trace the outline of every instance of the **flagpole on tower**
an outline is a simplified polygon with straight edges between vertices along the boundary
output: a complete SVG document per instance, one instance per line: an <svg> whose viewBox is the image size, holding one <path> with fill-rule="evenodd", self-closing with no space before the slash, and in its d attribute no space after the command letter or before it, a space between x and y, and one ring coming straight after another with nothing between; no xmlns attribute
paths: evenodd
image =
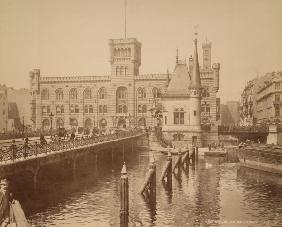
<svg viewBox="0 0 282 227"><path fill-rule="evenodd" d="M126 40L127 27L127 23L126 12L127 0L124 0L124 18L125 20L124 25L125 25L124 32L124 36Z"/></svg>

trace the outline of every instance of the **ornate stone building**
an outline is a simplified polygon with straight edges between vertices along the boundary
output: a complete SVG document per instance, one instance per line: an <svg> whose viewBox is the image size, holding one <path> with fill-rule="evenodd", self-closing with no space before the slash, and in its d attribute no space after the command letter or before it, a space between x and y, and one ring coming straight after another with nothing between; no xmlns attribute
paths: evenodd
<svg viewBox="0 0 282 227"><path fill-rule="evenodd" d="M282 72L276 72L278 73L272 72L274 73L268 73L263 76L254 79L248 82L243 91L241 95L240 106L240 126L251 126L258 123L261 123L266 120L274 117L274 108L273 104L274 98L270 95L275 93L279 94L279 90L275 90L274 82L275 78L279 78ZM270 93L266 95L263 94L270 91Z"/></svg>
<svg viewBox="0 0 282 227"><path fill-rule="evenodd" d="M0 83L0 132L6 132L8 129L8 106L7 91L7 87L5 85L1 85Z"/></svg>
<svg viewBox="0 0 282 227"><path fill-rule="evenodd" d="M161 97L165 92L173 76L169 73L159 74L139 74L139 68L141 64L141 43L134 38L128 38L124 39L113 39L109 41L111 71L110 75L102 76L78 76L56 77L42 76L38 68L30 72L30 83L32 98L31 104L33 129L49 129L51 125L50 112L55 116L52 118L53 128L60 127L70 128L85 127L90 129L94 127L102 128L109 127L124 127L147 126L154 126L155 123L150 110L156 109L157 106L161 106ZM201 103L202 114L201 115L203 124L216 126L216 115L216 94L219 88L219 71L220 67L218 63L211 65L211 43L203 43L203 66L200 70L203 97ZM192 73L193 60L190 56L189 63L189 75Z"/></svg>

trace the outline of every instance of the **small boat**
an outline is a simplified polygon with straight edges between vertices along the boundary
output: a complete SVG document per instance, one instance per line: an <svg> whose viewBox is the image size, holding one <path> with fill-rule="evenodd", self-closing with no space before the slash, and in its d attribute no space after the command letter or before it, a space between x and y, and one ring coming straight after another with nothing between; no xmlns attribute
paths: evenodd
<svg viewBox="0 0 282 227"><path fill-rule="evenodd" d="M216 150L212 151L205 151L204 154L206 156L218 157L222 157L226 156L226 154L227 152L223 150Z"/></svg>

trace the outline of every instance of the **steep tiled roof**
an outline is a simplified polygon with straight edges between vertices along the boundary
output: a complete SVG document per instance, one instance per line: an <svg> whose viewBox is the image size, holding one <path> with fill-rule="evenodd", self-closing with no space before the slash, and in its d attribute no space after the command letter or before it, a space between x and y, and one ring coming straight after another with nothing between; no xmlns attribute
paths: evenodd
<svg viewBox="0 0 282 227"><path fill-rule="evenodd" d="M175 69L170 81L166 92L165 95L188 95L189 93L188 89L190 84L190 78L189 71L186 64L183 63L179 64L180 63L176 64Z"/></svg>

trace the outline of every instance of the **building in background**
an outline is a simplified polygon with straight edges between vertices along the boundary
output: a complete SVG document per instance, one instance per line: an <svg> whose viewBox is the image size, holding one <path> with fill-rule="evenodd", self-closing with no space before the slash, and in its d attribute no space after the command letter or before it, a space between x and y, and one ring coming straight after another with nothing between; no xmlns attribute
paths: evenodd
<svg viewBox="0 0 282 227"><path fill-rule="evenodd" d="M16 89L9 87L7 93L8 91L8 102L11 103L15 103L17 106L19 117L18 115L21 124L30 125L32 125L31 116L31 111L30 113L31 105L31 98L30 91L31 90L22 88L20 89ZM18 125L18 118L15 123L16 129ZM15 115L16 114L13 114L13 118ZM13 107L13 111L14 109L16 107ZM24 123L23 121L24 118Z"/></svg>
<svg viewBox="0 0 282 227"><path fill-rule="evenodd" d="M8 104L7 89L6 85L0 85L0 133L4 133L7 132L8 126Z"/></svg>
<svg viewBox="0 0 282 227"><path fill-rule="evenodd" d="M56 77L42 76L38 68L30 72L30 85L32 97L31 104L31 116L33 129L49 130L51 126L51 121L53 128L65 127L67 129L82 127L90 129L97 127L101 129L108 127L134 127L155 126L156 123L153 117L153 110L161 106L161 96L164 94L173 75L168 73L158 74L139 74L139 68L141 64L141 43L134 38L128 38L124 39L113 39L109 41L111 71L110 75L104 76L74 76ZM201 112L201 120L202 124L209 126L207 134L211 134L211 127L216 128L217 122L217 106L216 97L219 87L219 75L220 65L217 63L211 65L211 43L205 42L202 47L203 49L203 65L200 69L200 73L202 89ZM190 56L188 68L188 76L191 76L193 65L193 58ZM214 139L218 140L216 133ZM51 113L55 116L50 118Z"/></svg>
<svg viewBox="0 0 282 227"><path fill-rule="evenodd" d="M273 81L279 79L281 76L281 72L273 73L268 73L261 77L256 78L248 82L242 93L241 97L240 106L240 126L251 126L258 123L261 123L267 119L273 119L275 115L274 112L274 96L270 95L273 93L268 93L269 90L275 91L275 84ZM269 115L265 114L268 112ZM268 97L271 96L271 98ZM263 95L266 94L268 95ZM271 102L272 99L272 104Z"/></svg>
<svg viewBox="0 0 282 227"><path fill-rule="evenodd" d="M256 100L257 103L256 114L257 123L262 124L267 124L271 122L278 122L276 123L282 122L282 116L281 112L282 102L282 72L275 72L277 73L273 73L271 80L267 83L261 88L257 91Z"/></svg>
<svg viewBox="0 0 282 227"><path fill-rule="evenodd" d="M221 125L239 125L240 119L240 112L239 114L240 106L240 102L238 101L227 101L226 104L221 104Z"/></svg>

